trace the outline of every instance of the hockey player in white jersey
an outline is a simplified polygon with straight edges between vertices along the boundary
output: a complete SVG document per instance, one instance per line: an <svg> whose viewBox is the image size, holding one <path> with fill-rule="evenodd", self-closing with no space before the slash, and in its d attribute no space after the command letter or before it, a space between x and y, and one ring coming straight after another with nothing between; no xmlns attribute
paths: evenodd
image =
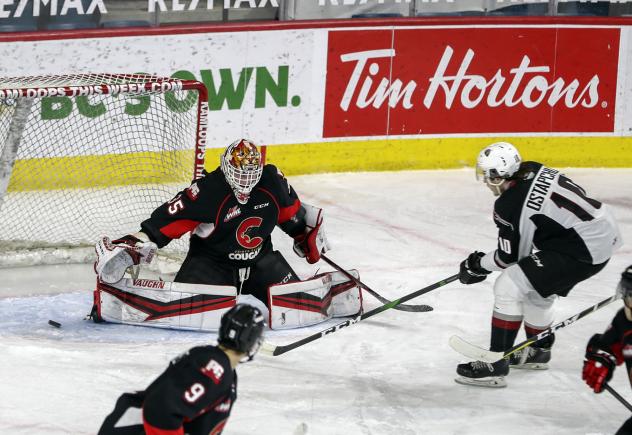
<svg viewBox="0 0 632 435"><path fill-rule="evenodd" d="M583 188L558 171L536 162L523 162L517 149L509 143L499 142L484 148L478 155L476 171L477 179L483 181L497 198L495 202L493 218L498 229L498 248L488 253L474 252L460 264L460 280L464 285L482 282L493 271L502 271L494 283L494 307L492 317L490 351L504 351L512 347L523 321L527 337L534 336L551 326L554 319L553 305L558 296L566 296L576 284L594 275L604 268L613 253L623 243L614 217L607 205L588 196ZM551 348L556 337L552 335L494 364L477 361L458 365L456 381L463 384L494 387L506 386L505 378L511 368L545 369L551 357Z"/></svg>

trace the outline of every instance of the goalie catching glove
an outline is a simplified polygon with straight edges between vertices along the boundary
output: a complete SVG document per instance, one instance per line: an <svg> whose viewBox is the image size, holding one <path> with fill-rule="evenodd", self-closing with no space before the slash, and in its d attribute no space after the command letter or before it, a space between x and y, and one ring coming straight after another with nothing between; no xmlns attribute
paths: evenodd
<svg viewBox="0 0 632 435"><path fill-rule="evenodd" d="M319 261L321 254L327 252L330 248L324 229L323 222L323 217L324 213L322 209L307 204L303 204L306 213L305 214L306 227L303 233L294 238L294 250L297 255L306 259L308 263L313 264Z"/></svg>
<svg viewBox="0 0 632 435"><path fill-rule="evenodd" d="M158 248L155 243L148 241L144 241L132 235L127 235L123 237L112 241L109 237L105 236L96 244L95 249L97 257L94 267L96 273L101 280L106 283L115 283L122 279L127 268L134 265L147 264L151 262Z"/></svg>

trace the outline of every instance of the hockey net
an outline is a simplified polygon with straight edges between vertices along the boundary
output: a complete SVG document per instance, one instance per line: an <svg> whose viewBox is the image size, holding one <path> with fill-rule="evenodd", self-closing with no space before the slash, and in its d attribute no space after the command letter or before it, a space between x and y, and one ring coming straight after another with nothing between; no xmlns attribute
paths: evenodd
<svg viewBox="0 0 632 435"><path fill-rule="evenodd" d="M75 75L10 78L0 78L0 266L7 266L92 261L94 244L103 234L115 237L140 230L139 224L159 205L168 200L200 174L203 169L208 107L206 90L200 82L163 78L141 74L83 74ZM186 250L188 240L180 240L162 250L164 255L179 258Z"/></svg>

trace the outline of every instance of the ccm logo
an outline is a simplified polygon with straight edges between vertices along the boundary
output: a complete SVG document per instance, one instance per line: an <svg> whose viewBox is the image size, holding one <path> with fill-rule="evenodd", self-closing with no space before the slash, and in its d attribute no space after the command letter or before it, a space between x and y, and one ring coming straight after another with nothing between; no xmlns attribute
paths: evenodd
<svg viewBox="0 0 632 435"><path fill-rule="evenodd" d="M254 206L254 210L260 209L268 206L270 204L268 203L265 203L261 204Z"/></svg>

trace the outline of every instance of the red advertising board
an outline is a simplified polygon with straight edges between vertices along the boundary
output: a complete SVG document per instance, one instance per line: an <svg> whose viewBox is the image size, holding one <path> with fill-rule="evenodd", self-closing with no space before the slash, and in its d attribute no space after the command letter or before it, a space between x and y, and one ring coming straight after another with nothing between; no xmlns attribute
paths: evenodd
<svg viewBox="0 0 632 435"><path fill-rule="evenodd" d="M432 28L329 31L327 73L323 137L478 133L561 132L613 132L614 126L619 40L619 28L494 27L490 28Z"/></svg>

